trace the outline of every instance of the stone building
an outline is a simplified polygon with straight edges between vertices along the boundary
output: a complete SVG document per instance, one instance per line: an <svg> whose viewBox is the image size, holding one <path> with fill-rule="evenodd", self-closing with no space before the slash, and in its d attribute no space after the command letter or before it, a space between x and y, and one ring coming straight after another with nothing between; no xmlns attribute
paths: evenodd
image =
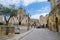
<svg viewBox="0 0 60 40"><path fill-rule="evenodd" d="M23 8L19 8L18 11L18 16L19 24L21 25L25 25L26 24L27 26L28 20L28 15L27 17L26 12Z"/></svg>
<svg viewBox="0 0 60 40"><path fill-rule="evenodd" d="M51 12L49 13L49 17L48 17L48 25L50 30L58 32L59 31L59 27L58 26L60 25L60 0L54 0L54 1L53 0L49 0L50 1L50 3L53 3L51 4L52 7L51 8L52 9ZM53 5L53 4L55 4ZM53 1L53 2L52 1Z"/></svg>
<svg viewBox="0 0 60 40"><path fill-rule="evenodd" d="M30 25L35 26L33 25L38 26L40 25L39 20L40 19L30 19Z"/></svg>
<svg viewBox="0 0 60 40"><path fill-rule="evenodd" d="M19 22L17 18L18 17L13 16L11 19L10 17L9 24L14 24L12 25L16 24L15 25L19 24Z"/></svg>
<svg viewBox="0 0 60 40"><path fill-rule="evenodd" d="M20 8L18 10L18 15L19 25L21 25L21 22L26 14L24 13L26 13L24 9Z"/></svg>
<svg viewBox="0 0 60 40"><path fill-rule="evenodd" d="M43 20L44 22L44 16L42 14L40 17L40 25L43 25L44 24Z"/></svg>
<svg viewBox="0 0 60 40"><path fill-rule="evenodd" d="M10 19L9 24L13 24L12 23L20 25L28 25L28 17L29 17L26 13L26 12L23 8L19 8L17 11L17 13L18 13L16 17L14 16Z"/></svg>
<svg viewBox="0 0 60 40"><path fill-rule="evenodd" d="M28 20L29 22L28 18L28 14L27 16L26 14L21 22L22 25L28 26Z"/></svg>
<svg viewBox="0 0 60 40"><path fill-rule="evenodd" d="M44 16L42 14L40 17L40 22L39 20L41 27L43 24L46 29L47 20L48 16L48 14Z"/></svg>
<svg viewBox="0 0 60 40"><path fill-rule="evenodd" d="M51 9L52 11L54 7L58 4L58 0L48 0L51 4Z"/></svg>

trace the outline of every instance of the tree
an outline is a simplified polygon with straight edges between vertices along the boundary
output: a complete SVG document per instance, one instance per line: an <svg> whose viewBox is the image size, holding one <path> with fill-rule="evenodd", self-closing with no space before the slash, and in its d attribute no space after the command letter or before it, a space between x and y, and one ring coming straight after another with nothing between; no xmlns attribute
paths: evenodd
<svg viewBox="0 0 60 40"><path fill-rule="evenodd" d="M17 10L14 8L13 10L13 7L9 8L8 7L4 7L2 4L0 7L1 9L0 12L1 15L3 15L6 22L6 25L8 25L10 18L14 16L17 16L17 12L16 14ZM7 21L7 19L8 15L9 17ZM2 7L3 8L1 8L1 7Z"/></svg>

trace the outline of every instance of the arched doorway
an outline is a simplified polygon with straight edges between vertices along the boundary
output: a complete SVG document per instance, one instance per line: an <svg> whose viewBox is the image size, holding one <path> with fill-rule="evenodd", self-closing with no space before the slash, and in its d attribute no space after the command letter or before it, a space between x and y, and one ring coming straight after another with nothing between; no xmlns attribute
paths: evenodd
<svg viewBox="0 0 60 40"><path fill-rule="evenodd" d="M19 25L21 25L21 22L19 22Z"/></svg>
<svg viewBox="0 0 60 40"><path fill-rule="evenodd" d="M56 30L58 33L59 28L58 30L58 18L56 17L55 21L56 19Z"/></svg>

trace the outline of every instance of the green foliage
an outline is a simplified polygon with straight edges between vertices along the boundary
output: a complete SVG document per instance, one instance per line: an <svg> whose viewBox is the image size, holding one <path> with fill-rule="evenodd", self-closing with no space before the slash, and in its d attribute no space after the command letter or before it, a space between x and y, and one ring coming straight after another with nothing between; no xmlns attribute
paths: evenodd
<svg viewBox="0 0 60 40"><path fill-rule="evenodd" d="M0 21L0 25L3 25L2 21L1 23Z"/></svg>
<svg viewBox="0 0 60 40"><path fill-rule="evenodd" d="M11 12L11 9L7 8L4 8L3 13L6 14Z"/></svg>
<svg viewBox="0 0 60 40"><path fill-rule="evenodd" d="M13 15L14 17L14 13L17 11L14 6L12 7L11 5L11 8L6 7L0 4L0 14L5 15Z"/></svg>
<svg viewBox="0 0 60 40"><path fill-rule="evenodd" d="M9 6L9 8L4 6L0 4L0 14L6 16L10 16L8 19L8 21L6 17L4 17L5 21L6 21L6 25L8 25L10 18L14 16L17 16L17 9L16 11L14 4L12 7L11 5L11 9Z"/></svg>
<svg viewBox="0 0 60 40"><path fill-rule="evenodd" d="M17 10L13 10L11 16L17 16Z"/></svg>

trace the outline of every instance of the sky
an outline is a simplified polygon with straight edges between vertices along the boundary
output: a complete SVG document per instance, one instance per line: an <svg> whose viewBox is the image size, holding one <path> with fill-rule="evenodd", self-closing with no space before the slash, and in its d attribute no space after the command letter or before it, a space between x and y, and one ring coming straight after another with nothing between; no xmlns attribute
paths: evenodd
<svg viewBox="0 0 60 40"><path fill-rule="evenodd" d="M50 7L50 2L49 4L48 0L0 0L0 4L4 4L3 5L8 7L10 5L15 5L16 8L20 8L21 7L26 10L26 14L28 14L28 12L31 16L31 18L38 19L39 19L40 15L46 16L44 15L49 14L50 10L51 10Z"/></svg>

